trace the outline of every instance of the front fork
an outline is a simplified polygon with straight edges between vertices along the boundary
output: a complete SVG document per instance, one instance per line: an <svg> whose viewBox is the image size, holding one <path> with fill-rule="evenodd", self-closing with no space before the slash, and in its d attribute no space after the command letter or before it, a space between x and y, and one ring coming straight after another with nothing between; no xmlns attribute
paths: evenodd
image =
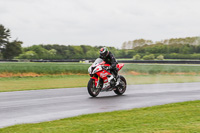
<svg viewBox="0 0 200 133"><path fill-rule="evenodd" d="M98 79L97 77L92 77L90 78L94 79L95 86L97 89Z"/></svg>
<svg viewBox="0 0 200 133"><path fill-rule="evenodd" d="M93 80L94 78L95 87L99 89L100 87L101 89L101 84L102 80L101 82L102 79L99 77L92 77Z"/></svg>
<svg viewBox="0 0 200 133"><path fill-rule="evenodd" d="M97 83L96 88L100 88L100 77L98 77L98 79Z"/></svg>

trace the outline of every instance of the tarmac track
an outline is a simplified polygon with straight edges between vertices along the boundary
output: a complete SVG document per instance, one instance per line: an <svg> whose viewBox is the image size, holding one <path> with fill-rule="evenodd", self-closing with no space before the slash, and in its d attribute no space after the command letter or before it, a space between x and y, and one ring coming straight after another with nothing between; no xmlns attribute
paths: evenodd
<svg viewBox="0 0 200 133"><path fill-rule="evenodd" d="M78 115L94 113L101 112L105 112L119 110L123 110L142 107L145 107L170 103L187 101L196 100L200 100L200 83L174 83L172 84L157 84L135 85L131 85L127 86L127 90L124 95L118 96L113 92L104 92L100 93L98 97L94 98L90 97L87 91L86 87L80 88L70 88L56 89L40 90L24 91L8 92L4 92L0 93L0 128L17 124L28 123L35 123L39 122L55 120L63 118L76 116Z"/></svg>

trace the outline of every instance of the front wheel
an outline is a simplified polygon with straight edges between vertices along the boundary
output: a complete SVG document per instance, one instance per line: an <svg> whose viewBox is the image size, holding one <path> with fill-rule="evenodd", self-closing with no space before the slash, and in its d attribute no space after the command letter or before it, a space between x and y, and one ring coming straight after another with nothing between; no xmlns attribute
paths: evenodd
<svg viewBox="0 0 200 133"><path fill-rule="evenodd" d="M113 91L118 95L122 95L126 90L126 84L127 86L126 79L122 76L120 74L119 79L120 77L120 83L118 87L117 86L116 90Z"/></svg>
<svg viewBox="0 0 200 133"><path fill-rule="evenodd" d="M88 92L92 97L96 97L100 92L100 89L96 88L95 84L95 80L94 79L90 79L88 83L87 90L88 88Z"/></svg>

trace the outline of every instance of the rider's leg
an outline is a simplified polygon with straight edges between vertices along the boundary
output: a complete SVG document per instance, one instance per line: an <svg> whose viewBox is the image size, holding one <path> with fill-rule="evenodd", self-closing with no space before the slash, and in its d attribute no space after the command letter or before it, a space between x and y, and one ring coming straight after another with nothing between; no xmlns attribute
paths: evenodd
<svg viewBox="0 0 200 133"><path fill-rule="evenodd" d="M116 85L117 87L120 83L120 78L118 74L118 69L116 69L115 72Z"/></svg>
<svg viewBox="0 0 200 133"><path fill-rule="evenodd" d="M120 81L120 79L118 75L118 70L117 69L113 69L115 70L111 70L113 71L111 72L114 77L116 84L116 86L119 85Z"/></svg>

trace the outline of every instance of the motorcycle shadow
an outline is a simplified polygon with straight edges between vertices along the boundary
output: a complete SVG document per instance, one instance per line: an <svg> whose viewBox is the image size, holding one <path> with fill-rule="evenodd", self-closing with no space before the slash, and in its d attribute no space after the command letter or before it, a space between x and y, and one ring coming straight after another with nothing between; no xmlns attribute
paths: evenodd
<svg viewBox="0 0 200 133"><path fill-rule="evenodd" d="M126 96L127 95L110 95L104 96L106 95L102 96L94 97L89 97L89 99L109 99L118 98L122 98Z"/></svg>

